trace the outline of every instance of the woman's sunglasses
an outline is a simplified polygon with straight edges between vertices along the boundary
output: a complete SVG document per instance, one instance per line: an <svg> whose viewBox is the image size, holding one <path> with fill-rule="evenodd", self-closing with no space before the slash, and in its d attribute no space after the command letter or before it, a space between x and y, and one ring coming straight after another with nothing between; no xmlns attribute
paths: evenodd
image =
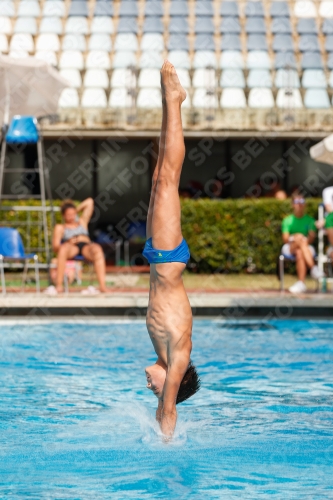
<svg viewBox="0 0 333 500"><path fill-rule="evenodd" d="M305 204L305 199L299 198L301 199L297 199L293 200L293 204L297 205L300 204Z"/></svg>

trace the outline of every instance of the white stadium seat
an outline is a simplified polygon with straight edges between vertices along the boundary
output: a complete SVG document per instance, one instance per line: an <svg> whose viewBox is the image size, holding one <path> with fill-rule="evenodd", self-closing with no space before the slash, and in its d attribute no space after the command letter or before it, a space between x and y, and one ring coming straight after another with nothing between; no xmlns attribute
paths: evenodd
<svg viewBox="0 0 333 500"><path fill-rule="evenodd" d="M110 52L112 49L112 44L110 35L106 34L102 34L96 33L98 34L92 34L89 39L88 46L88 50L105 50Z"/></svg>
<svg viewBox="0 0 333 500"><path fill-rule="evenodd" d="M221 53L220 60L220 68L223 69L243 69L244 67L244 60L241 52L237 51L224 51Z"/></svg>
<svg viewBox="0 0 333 500"><path fill-rule="evenodd" d="M195 52L193 62L193 67L194 69L205 68L210 67L217 68L217 62L215 52L211 51L207 51L201 50L203 51L199 51Z"/></svg>
<svg viewBox="0 0 333 500"><path fill-rule="evenodd" d="M76 88L80 88L82 84L82 80L81 75L79 70L75 69L62 69L61 71L60 69L60 74L67 80L70 87Z"/></svg>
<svg viewBox="0 0 333 500"><path fill-rule="evenodd" d="M113 34L113 23L111 17L107 16L100 16L92 18L91 26L90 30L92 34L96 33Z"/></svg>
<svg viewBox="0 0 333 500"><path fill-rule="evenodd" d="M91 51L87 53L86 64L86 68L89 69L95 69L93 68L109 70L111 66L109 52L105 51Z"/></svg>
<svg viewBox="0 0 333 500"><path fill-rule="evenodd" d="M20 17L39 17L40 15L40 10L38 1L34 0L21 0L18 7L17 16Z"/></svg>
<svg viewBox="0 0 333 500"><path fill-rule="evenodd" d="M37 26L36 19L33 17L24 17L20 18L17 18L14 29L14 33L27 33L33 35L37 34Z"/></svg>
<svg viewBox="0 0 333 500"><path fill-rule="evenodd" d="M189 69L190 69L190 60L189 55L187 51L170 51L168 55L168 59L175 67L178 71L178 68Z"/></svg>
<svg viewBox="0 0 333 500"><path fill-rule="evenodd" d="M15 17L15 6L13 1L9 1L5 0L7 1L1 1L0 6L1 4L1 13L3 16L7 16L11 18Z"/></svg>
<svg viewBox="0 0 333 500"><path fill-rule="evenodd" d="M142 35L141 44L141 49L142 51L149 50L153 50L158 52L162 52L164 50L164 46L163 35L158 33L146 33Z"/></svg>
<svg viewBox="0 0 333 500"><path fill-rule="evenodd" d="M0 53L3 53L8 52L8 40L6 35L4 34L0 34Z"/></svg>
<svg viewBox="0 0 333 500"><path fill-rule="evenodd" d="M123 87L130 88L134 88L136 85L136 79L135 74L132 70L124 68L120 68L118 69L114 69L112 73L111 80L111 87L114 88L119 88Z"/></svg>
<svg viewBox="0 0 333 500"><path fill-rule="evenodd" d="M10 43L10 50L17 51L26 50L24 51L30 52L34 52L34 42L31 34L23 33L17 33L12 36Z"/></svg>
<svg viewBox="0 0 333 500"><path fill-rule="evenodd" d="M194 72L193 77L192 84L194 88L215 88L216 86L216 74L214 69L210 69L202 68L200 69L196 69Z"/></svg>
<svg viewBox="0 0 333 500"><path fill-rule="evenodd" d="M12 32L12 24L10 18L5 16L0 16L0 33L5 34L11 34Z"/></svg>
<svg viewBox="0 0 333 500"><path fill-rule="evenodd" d="M139 76L138 81L138 86L141 88L148 88L153 87L160 88L160 70L156 69L142 69Z"/></svg>
<svg viewBox="0 0 333 500"><path fill-rule="evenodd" d="M119 51L115 53L112 65L114 69L115 68L126 68L132 66L136 66L136 57L134 52L126 51Z"/></svg>
<svg viewBox="0 0 333 500"><path fill-rule="evenodd" d="M160 89L154 88L145 88L140 90L138 95L137 102L137 107L140 108L150 109L155 108L160 108L161 106L161 94Z"/></svg>
<svg viewBox="0 0 333 500"><path fill-rule="evenodd" d="M60 0L47 0L44 4L43 12L43 16L45 17L49 16L54 17L64 17L65 15L65 2Z"/></svg>
<svg viewBox="0 0 333 500"><path fill-rule="evenodd" d="M325 88L326 90L327 84L326 78L324 70L307 69L303 71L302 82L302 87L305 88Z"/></svg>
<svg viewBox="0 0 333 500"><path fill-rule="evenodd" d="M222 108L236 109L241 108L246 108L246 100L245 95L243 89L239 88L226 88L222 90L220 104Z"/></svg>
<svg viewBox="0 0 333 500"><path fill-rule="evenodd" d="M163 63L163 58L162 53L153 51L145 51L141 53L141 54L139 62L139 66L141 69L144 68L161 68L161 67Z"/></svg>
<svg viewBox="0 0 333 500"><path fill-rule="evenodd" d="M279 88L276 99L276 104L278 108L291 109L298 109L303 107L301 95L299 89L295 88Z"/></svg>
<svg viewBox="0 0 333 500"><path fill-rule="evenodd" d="M62 22L60 18L56 17L46 17L41 19L39 30L40 33L53 33L59 35L61 35L63 31Z"/></svg>
<svg viewBox="0 0 333 500"><path fill-rule="evenodd" d="M330 103L328 95L326 89L320 89L317 88L313 89L306 89L304 97L304 104L306 108L315 109L325 109L330 108Z"/></svg>
<svg viewBox="0 0 333 500"><path fill-rule="evenodd" d="M8 55L13 58L19 58L17 59L23 58L27 58L29 57L29 53L27 51L23 50L11 50Z"/></svg>
<svg viewBox="0 0 333 500"><path fill-rule="evenodd" d="M86 35L89 33L87 18L82 16L74 16L72 17L68 17L66 21L65 28L65 33L70 33Z"/></svg>
<svg viewBox="0 0 333 500"><path fill-rule="evenodd" d="M329 78L329 84L330 88L333 88L333 71L330 71Z"/></svg>
<svg viewBox="0 0 333 500"><path fill-rule="evenodd" d="M220 86L223 88L245 88L245 80L243 71L240 69L224 69L221 73L220 82Z"/></svg>
<svg viewBox="0 0 333 500"><path fill-rule="evenodd" d="M270 108L274 107L274 100L273 95L271 90L267 88L263 88L254 88L250 90L248 98L248 104L250 108Z"/></svg>
<svg viewBox="0 0 333 500"><path fill-rule="evenodd" d="M106 70L102 69L90 69L85 72L85 74L83 82L84 87L96 87L106 89L109 87L109 79Z"/></svg>
<svg viewBox="0 0 333 500"><path fill-rule="evenodd" d="M109 107L112 108L130 108L132 105L132 96L131 96L126 88L114 88L113 90L112 88L109 98Z"/></svg>
<svg viewBox="0 0 333 500"><path fill-rule="evenodd" d="M313 1L307 0L298 0L295 2L294 9L294 13L296 17L303 18L315 18L317 14L315 4Z"/></svg>
<svg viewBox="0 0 333 500"><path fill-rule="evenodd" d="M49 50L54 51L56 52L60 50L60 43L59 38L57 34L50 33L40 34L37 39L36 44L36 50Z"/></svg>
<svg viewBox="0 0 333 500"><path fill-rule="evenodd" d="M79 97L76 89L72 88L65 88L62 92L60 96L58 104L59 108L75 108L79 107Z"/></svg>
<svg viewBox="0 0 333 500"><path fill-rule="evenodd" d="M177 73L181 84L185 89L189 89L191 87L191 83L189 73L189 71L181 68L182 69L177 69Z"/></svg>
<svg viewBox="0 0 333 500"><path fill-rule="evenodd" d="M247 80L247 85L249 88L262 87L271 88L272 86L272 79L270 71L266 69L253 69L249 71L249 72Z"/></svg>
<svg viewBox="0 0 333 500"><path fill-rule="evenodd" d="M104 90L100 88L87 88L89 89L84 89L82 96L81 102L81 106L84 108L106 108L107 106L107 102L106 95Z"/></svg>
<svg viewBox="0 0 333 500"><path fill-rule="evenodd" d="M121 33L116 36L114 48L118 51L119 50L137 51L138 49L138 43L136 35L133 33Z"/></svg>
<svg viewBox="0 0 333 500"><path fill-rule="evenodd" d="M36 51L35 56L37 59L42 60L48 63L49 65L54 66L56 67L58 63L57 62L57 56L55 52L53 51Z"/></svg>
<svg viewBox="0 0 333 500"><path fill-rule="evenodd" d="M210 108L215 109L218 107L218 103L216 94L214 93L209 92L206 88L198 88L196 89L195 89L192 101L192 106L195 108Z"/></svg>
<svg viewBox="0 0 333 500"><path fill-rule="evenodd" d="M83 55L80 51L63 51L60 56L59 67L61 69L76 69L81 70L84 68L84 64Z"/></svg>
<svg viewBox="0 0 333 500"><path fill-rule="evenodd" d="M62 46L62 50L78 50L83 52L86 51L86 43L84 35L71 33L72 34L68 34L63 37Z"/></svg>
<svg viewBox="0 0 333 500"><path fill-rule="evenodd" d="M319 10L319 15L324 18L333 18L333 3L331 0L329 1L323 1L320 3Z"/></svg>
<svg viewBox="0 0 333 500"><path fill-rule="evenodd" d="M272 63L270 58L268 52L262 51L252 51L248 53L247 58L246 64L248 69L271 69Z"/></svg>
<svg viewBox="0 0 333 500"><path fill-rule="evenodd" d="M276 71L275 78L275 86L278 88L283 88L287 87L292 88L299 88L300 86L300 82L298 74L296 70L292 69L279 69Z"/></svg>

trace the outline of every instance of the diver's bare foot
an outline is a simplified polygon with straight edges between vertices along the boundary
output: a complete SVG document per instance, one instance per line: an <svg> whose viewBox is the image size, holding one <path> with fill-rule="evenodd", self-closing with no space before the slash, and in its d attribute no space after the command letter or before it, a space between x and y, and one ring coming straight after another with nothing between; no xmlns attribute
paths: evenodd
<svg viewBox="0 0 333 500"><path fill-rule="evenodd" d="M170 102L173 101L173 102L177 101L181 104L186 98L186 92L179 82L178 76L174 67L169 61L165 61L161 69L161 81L162 97L162 101Z"/></svg>

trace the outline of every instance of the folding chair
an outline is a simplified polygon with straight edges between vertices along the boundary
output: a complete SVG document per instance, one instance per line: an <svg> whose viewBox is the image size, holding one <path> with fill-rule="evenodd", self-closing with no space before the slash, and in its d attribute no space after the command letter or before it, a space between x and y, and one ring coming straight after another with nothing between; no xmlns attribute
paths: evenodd
<svg viewBox="0 0 333 500"><path fill-rule="evenodd" d="M24 268L22 278L22 290L23 290L27 275L29 260L34 260L36 287L36 291L39 295L40 291L39 269L38 264L38 255L33 253L27 254L25 252L23 243L19 233L15 228L1 227L0 230L0 267L2 290L2 294L6 295L6 288L4 268L4 260L13 261L24 261Z"/></svg>

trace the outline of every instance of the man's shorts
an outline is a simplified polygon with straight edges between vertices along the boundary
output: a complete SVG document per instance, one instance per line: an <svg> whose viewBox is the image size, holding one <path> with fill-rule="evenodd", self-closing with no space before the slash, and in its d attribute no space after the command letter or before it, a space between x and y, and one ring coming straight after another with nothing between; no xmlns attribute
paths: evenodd
<svg viewBox="0 0 333 500"><path fill-rule="evenodd" d="M325 220L325 229L333 228L333 212L329 213Z"/></svg>
<svg viewBox="0 0 333 500"><path fill-rule="evenodd" d="M285 258L293 260L294 258L295 260L295 255L291 253L290 248L290 243L287 243L282 246L281 253ZM309 247L313 257L315 257L316 253L315 248L311 245L309 245Z"/></svg>

